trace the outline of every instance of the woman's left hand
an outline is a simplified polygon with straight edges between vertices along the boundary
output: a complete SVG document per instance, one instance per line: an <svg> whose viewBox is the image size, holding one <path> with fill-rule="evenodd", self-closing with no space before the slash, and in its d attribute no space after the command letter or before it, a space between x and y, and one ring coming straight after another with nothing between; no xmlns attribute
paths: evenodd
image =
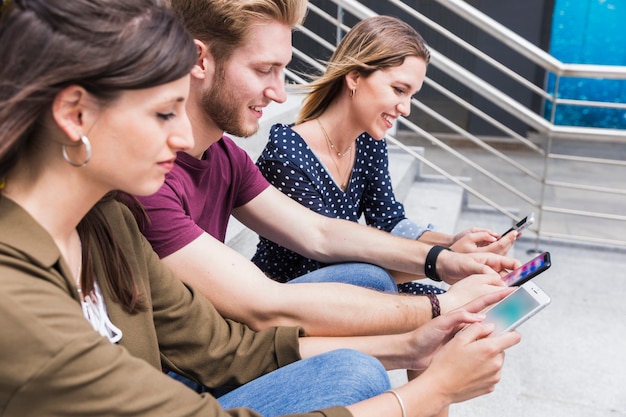
<svg viewBox="0 0 626 417"><path fill-rule="evenodd" d="M499 235L487 229L474 227L459 233L455 235L451 247L452 250L462 253L483 252L489 252L502 255L506 255L513 245L518 236L518 232L513 232L508 234L498 241Z"/></svg>

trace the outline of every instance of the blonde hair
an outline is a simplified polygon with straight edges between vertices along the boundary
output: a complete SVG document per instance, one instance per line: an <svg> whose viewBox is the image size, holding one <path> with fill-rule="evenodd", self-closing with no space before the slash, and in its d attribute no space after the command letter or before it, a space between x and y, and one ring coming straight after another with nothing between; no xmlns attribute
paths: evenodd
<svg viewBox="0 0 626 417"><path fill-rule="evenodd" d="M427 64L430 60L430 53L424 40L412 27L398 18L387 16L377 16L361 20L349 31L339 44L327 64L326 72L305 87L308 92L297 120L297 124L316 118L321 115L342 90L345 76L352 71L357 71L366 77L376 71L387 68L402 65L406 57L413 56L424 59Z"/></svg>
<svg viewBox="0 0 626 417"><path fill-rule="evenodd" d="M207 44L213 57L219 62L227 61L235 49L247 41L247 35L253 22L275 20L293 28L298 24L302 23L306 14L308 1L304 0L170 0L171 6L193 37Z"/></svg>

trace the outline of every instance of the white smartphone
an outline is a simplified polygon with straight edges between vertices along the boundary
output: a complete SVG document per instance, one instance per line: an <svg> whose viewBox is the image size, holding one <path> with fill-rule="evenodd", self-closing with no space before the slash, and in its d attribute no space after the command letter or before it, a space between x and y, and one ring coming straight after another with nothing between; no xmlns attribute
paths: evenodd
<svg viewBox="0 0 626 417"><path fill-rule="evenodd" d="M530 214L522 219L509 229L500 236L500 239L509 233L513 231L521 231L533 224L535 220L535 216L534 213L530 213Z"/></svg>
<svg viewBox="0 0 626 417"><path fill-rule="evenodd" d="M491 335L496 335L516 329L516 328L550 304L551 300L549 296L539 287L533 281L529 281L519 287L505 298L490 308L485 312L486 316L482 323L493 323L495 327Z"/></svg>

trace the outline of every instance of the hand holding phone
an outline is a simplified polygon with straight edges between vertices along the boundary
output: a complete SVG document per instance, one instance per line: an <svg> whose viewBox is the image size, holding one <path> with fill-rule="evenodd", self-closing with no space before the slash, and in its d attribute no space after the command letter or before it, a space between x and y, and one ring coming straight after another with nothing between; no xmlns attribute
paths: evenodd
<svg viewBox="0 0 626 417"><path fill-rule="evenodd" d="M520 232L534 223L535 219L535 217L534 213L530 213L530 214L522 219L518 222L512 227L502 234L499 239L500 239L509 233L513 231L517 231Z"/></svg>
<svg viewBox="0 0 626 417"><path fill-rule="evenodd" d="M551 266L550 252L544 252L501 278L507 286L519 286L546 270Z"/></svg>
<svg viewBox="0 0 626 417"><path fill-rule="evenodd" d="M486 316L482 323L493 323L495 327L491 335L497 335L508 331L512 331L547 306L551 301L550 297L533 282L527 282L505 298L490 308L485 312Z"/></svg>

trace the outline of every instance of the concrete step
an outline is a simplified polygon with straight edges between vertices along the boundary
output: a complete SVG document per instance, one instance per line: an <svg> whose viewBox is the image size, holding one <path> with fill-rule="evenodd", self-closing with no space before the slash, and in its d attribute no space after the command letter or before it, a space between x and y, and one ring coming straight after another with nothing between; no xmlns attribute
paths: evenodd
<svg viewBox="0 0 626 417"><path fill-rule="evenodd" d="M435 226L435 230L443 233L454 234L457 230L457 222L462 208L463 198L463 189L459 186L444 179L433 178L427 179L419 179L413 182L406 196L403 200L407 217L419 224L424 226L431 224Z"/></svg>
<svg viewBox="0 0 626 417"><path fill-rule="evenodd" d="M415 181L418 177L421 170L421 162L396 146L390 144L388 147L389 157L389 171L396 198L402 202L408 194ZM411 149L422 156L425 148L415 146Z"/></svg>

